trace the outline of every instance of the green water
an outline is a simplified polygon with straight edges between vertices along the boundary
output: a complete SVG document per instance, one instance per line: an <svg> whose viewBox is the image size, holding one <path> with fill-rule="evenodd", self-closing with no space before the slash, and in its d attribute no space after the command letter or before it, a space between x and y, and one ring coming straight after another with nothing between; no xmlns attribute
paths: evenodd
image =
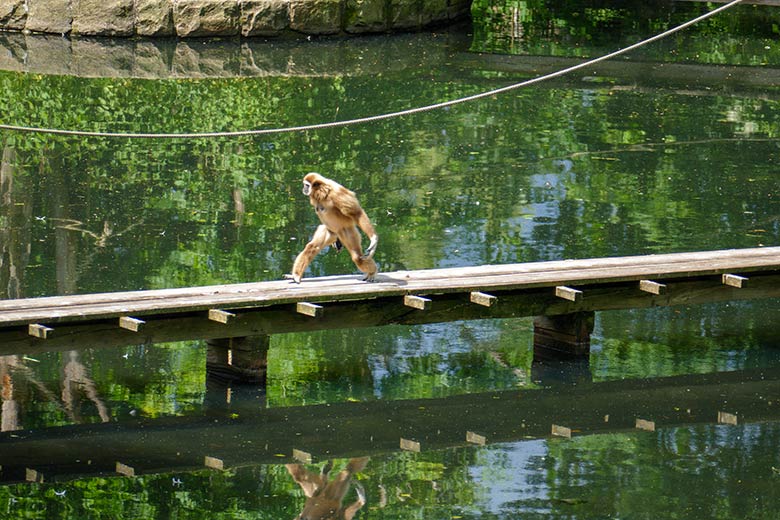
<svg viewBox="0 0 780 520"><path fill-rule="evenodd" d="M604 67L475 102L397 119L335 129L252 137L186 140L83 139L0 132L3 157L0 205L0 295L7 298L280 279L316 227L316 218L299 189L302 174L316 170L355 190L381 236L376 258L382 270L408 269L780 245L780 90L773 85L780 61L776 15L770 9L745 6ZM513 83L564 66L560 60L601 55L703 12L704 4L665 3L650 14L634 5L582 9L570 2L495 2L479 24L436 34L385 36L337 43L324 41L275 44L275 52L295 54L299 66L287 74L145 79L0 72L0 117L4 123L90 130L148 132L208 132L308 124L378 114L447 100ZM736 426L703 424L557 439L530 439L410 453L378 452L359 476L368 501L356 518L725 518L774 518L780 506L780 421L768 420ZM531 320L488 321L286 335L271 338L268 387L235 390L244 415L269 407L429 398L493 391L550 388L579 381L611 381L780 367L779 303L767 301L597 314L589 366L533 365ZM206 385L204 341L103 350L89 344L74 352L1 357L4 442L22 428L49 432L74 425L195 416L215 405ZM304 496L282 465L247 462L226 472L173 470L136 477L103 476L0 487L0 515L16 518L293 518L303 506ZM354 273L348 255L323 252L307 275ZM221 41L220 52L240 57L241 47Z"/></svg>

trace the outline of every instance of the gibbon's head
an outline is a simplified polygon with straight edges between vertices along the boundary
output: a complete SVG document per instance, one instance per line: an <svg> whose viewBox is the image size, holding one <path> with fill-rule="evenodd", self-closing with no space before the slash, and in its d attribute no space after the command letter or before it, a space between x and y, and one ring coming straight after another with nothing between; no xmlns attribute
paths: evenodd
<svg viewBox="0 0 780 520"><path fill-rule="evenodd" d="M309 196L319 200L320 199L325 198L330 190L329 182L326 178L315 172L309 172L303 179L303 186L302 191L305 196Z"/></svg>

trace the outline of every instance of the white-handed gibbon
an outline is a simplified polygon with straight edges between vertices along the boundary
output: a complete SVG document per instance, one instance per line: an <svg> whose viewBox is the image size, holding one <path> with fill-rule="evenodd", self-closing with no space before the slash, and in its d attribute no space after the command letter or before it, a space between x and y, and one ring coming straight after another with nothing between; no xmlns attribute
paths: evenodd
<svg viewBox="0 0 780 520"><path fill-rule="evenodd" d="M355 265L365 274L364 280L373 281L378 269L373 258L378 242L378 237L367 215L360 205L354 192L334 181L313 172L307 174L303 179L303 194L309 197L310 202L321 222L311 240L297 257L292 268L292 274L287 277L299 284L306 268L317 254L326 247L332 245L339 250L342 246L347 248ZM358 227L369 237L369 245L364 254L361 245L361 238Z"/></svg>

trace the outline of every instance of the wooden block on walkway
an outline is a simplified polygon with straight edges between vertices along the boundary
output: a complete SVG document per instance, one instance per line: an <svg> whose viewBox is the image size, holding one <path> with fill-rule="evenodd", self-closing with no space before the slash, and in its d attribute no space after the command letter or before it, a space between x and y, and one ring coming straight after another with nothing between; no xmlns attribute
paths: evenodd
<svg viewBox="0 0 780 520"><path fill-rule="evenodd" d="M146 322L142 320L127 316L119 317L119 327L134 332L138 332L142 330Z"/></svg>
<svg viewBox="0 0 780 520"><path fill-rule="evenodd" d="M208 315L209 320L221 323L226 324L230 323L236 316L235 314L230 312L219 309L210 309Z"/></svg>
<svg viewBox="0 0 780 520"><path fill-rule="evenodd" d="M497 302L497 297L483 292L474 291L470 293L470 301L475 304L487 307L490 307Z"/></svg>
<svg viewBox="0 0 780 520"><path fill-rule="evenodd" d="M749 280L747 277L731 274L722 274L722 283L725 285L737 288L746 288Z"/></svg>
<svg viewBox="0 0 780 520"><path fill-rule="evenodd" d="M486 445L486 437L471 431L466 431L466 442L482 446Z"/></svg>
<svg viewBox="0 0 780 520"><path fill-rule="evenodd" d="M640 290L651 294L660 295L666 294L667 288L665 284L658 283L650 280L640 280L639 285Z"/></svg>
<svg viewBox="0 0 780 520"><path fill-rule="evenodd" d="M551 430L551 435L571 439L572 435L572 431L571 428L553 424Z"/></svg>
<svg viewBox="0 0 780 520"><path fill-rule="evenodd" d="M404 305L420 310L430 310L432 302L432 300L422 297L411 295L406 295L404 298Z"/></svg>
<svg viewBox="0 0 780 520"><path fill-rule="evenodd" d="M27 482L44 483L44 478L42 474L36 470L29 468L25 468L25 479Z"/></svg>
<svg viewBox="0 0 780 520"><path fill-rule="evenodd" d="M717 420L718 424L725 424L732 425L736 426L738 423L738 419L736 414L729 413L727 412L719 411Z"/></svg>
<svg viewBox="0 0 780 520"><path fill-rule="evenodd" d="M573 302L578 302L582 300L583 296L583 292L573 288L565 286L557 286L555 289L556 296Z"/></svg>
<svg viewBox="0 0 780 520"><path fill-rule="evenodd" d="M135 476L135 471L133 467L124 464L120 462L116 463L115 471L120 474L124 476Z"/></svg>
<svg viewBox="0 0 780 520"><path fill-rule="evenodd" d="M312 464L313 459L311 454L302 450L297 449L293 449L292 454L293 458L298 461L305 464Z"/></svg>
<svg viewBox="0 0 780 520"><path fill-rule="evenodd" d="M297 312L311 317L317 318L322 317L324 312L324 308L319 305L307 302L298 302L296 308Z"/></svg>
<svg viewBox="0 0 780 520"><path fill-rule="evenodd" d="M214 457L208 456L204 456L204 466L211 469L222 470L224 469L224 464L223 460Z"/></svg>
<svg viewBox="0 0 780 520"><path fill-rule="evenodd" d="M400 441L400 449L407 451L417 452L421 452L421 446L419 442L407 439L401 438Z"/></svg>
<svg viewBox="0 0 780 520"><path fill-rule="evenodd" d="M635 424L635 428L646 431L655 432L655 423L652 421L637 418Z"/></svg>
<svg viewBox="0 0 780 520"><path fill-rule="evenodd" d="M28 335L41 339L46 339L52 336L54 329L53 329L41 324L29 324L28 329Z"/></svg>

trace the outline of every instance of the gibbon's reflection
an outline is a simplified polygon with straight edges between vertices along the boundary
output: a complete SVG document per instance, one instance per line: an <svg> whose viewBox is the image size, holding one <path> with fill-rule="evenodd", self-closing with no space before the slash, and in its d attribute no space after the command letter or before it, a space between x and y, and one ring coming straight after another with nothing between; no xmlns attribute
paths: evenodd
<svg viewBox="0 0 780 520"><path fill-rule="evenodd" d="M306 497L305 505L302 512L297 516L295 520L351 520L366 502L364 488L356 481L355 486L358 499L346 508L342 506L343 499L349 490L353 475L357 472L363 470L369 461L369 457L351 458L343 470L338 473L333 480L329 481L328 477L333 465L331 461L327 462L319 474L308 470L302 464L287 464L286 468L295 481L302 489Z"/></svg>

